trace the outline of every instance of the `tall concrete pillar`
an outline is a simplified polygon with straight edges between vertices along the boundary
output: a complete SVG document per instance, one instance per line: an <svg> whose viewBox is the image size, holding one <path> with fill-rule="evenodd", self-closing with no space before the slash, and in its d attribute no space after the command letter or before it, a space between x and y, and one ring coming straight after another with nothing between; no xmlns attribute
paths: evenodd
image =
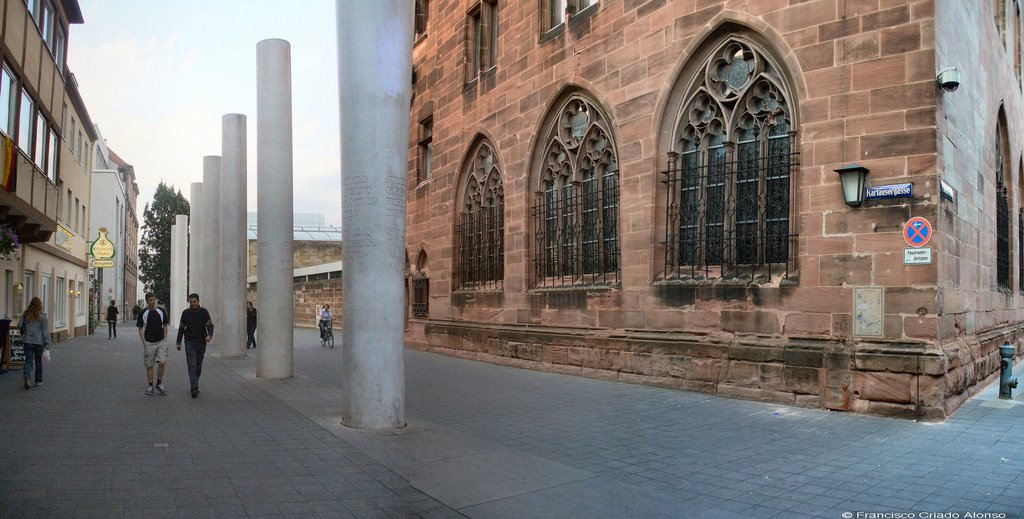
<svg viewBox="0 0 1024 519"><path fill-rule="evenodd" d="M162 306L170 313L167 315L173 315L175 310L172 303L175 299L175 289L178 282L179 268L177 256L180 252L181 245L178 240L178 225L176 223L171 225L170 240L170 281L168 301L158 301L158 305ZM175 321L171 323L172 329L177 324Z"/></svg>
<svg viewBox="0 0 1024 519"><path fill-rule="evenodd" d="M202 242L203 202L202 198L203 186L201 182L190 183L189 248L188 283L187 293L201 293L201 278L203 270L201 263Z"/></svg>
<svg viewBox="0 0 1024 519"><path fill-rule="evenodd" d="M203 292L199 292L201 305L208 309L215 327L214 343L222 344L219 326L225 321L221 311L221 265L220 212L221 156L203 156L203 205L201 265L203 269L201 277Z"/></svg>
<svg viewBox="0 0 1024 519"><path fill-rule="evenodd" d="M258 267L256 308L261 316L257 354L257 377L276 379L288 378L293 375L294 338L293 227L293 186L290 43L284 40L268 39L257 43L257 255Z"/></svg>
<svg viewBox="0 0 1024 519"><path fill-rule="evenodd" d="M169 301L164 302L172 317L180 314L183 309L187 307L187 279L188 247L187 243L188 215L176 215L175 219L176 223L172 225L171 252L171 273ZM177 327L178 321L172 318L171 326Z"/></svg>
<svg viewBox="0 0 1024 519"><path fill-rule="evenodd" d="M336 1L341 132L342 225L344 240L342 386L342 424L360 429L392 429L404 426L404 380L403 339L406 175L408 148L409 108L411 100L411 40L413 36L413 2L402 0L381 0L370 2Z"/></svg>
<svg viewBox="0 0 1024 519"><path fill-rule="evenodd" d="M246 116L241 114L227 114L222 117L222 146L220 203L221 249L221 297L223 302L220 321L221 355L227 357L244 357L246 353L246 197L247 190Z"/></svg>

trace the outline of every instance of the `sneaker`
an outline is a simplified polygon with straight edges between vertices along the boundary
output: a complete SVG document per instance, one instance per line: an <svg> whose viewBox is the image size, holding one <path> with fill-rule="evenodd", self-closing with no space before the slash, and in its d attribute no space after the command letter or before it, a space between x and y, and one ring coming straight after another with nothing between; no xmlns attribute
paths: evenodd
<svg viewBox="0 0 1024 519"><path fill-rule="evenodd" d="M153 385L149 385L145 393L147 395L153 395L154 393L154 387Z"/></svg>
<svg viewBox="0 0 1024 519"><path fill-rule="evenodd" d="M41 381L36 381L35 384L36 387L41 386L43 385L43 381L39 380Z"/></svg>
<svg viewBox="0 0 1024 519"><path fill-rule="evenodd" d="M164 388L163 384L157 384L156 387L157 391L162 395L166 395L167 393L166 389Z"/></svg>
<svg viewBox="0 0 1024 519"><path fill-rule="evenodd" d="M192 390L191 392L191 396L193 399L197 398L198 392L198 390Z"/></svg>

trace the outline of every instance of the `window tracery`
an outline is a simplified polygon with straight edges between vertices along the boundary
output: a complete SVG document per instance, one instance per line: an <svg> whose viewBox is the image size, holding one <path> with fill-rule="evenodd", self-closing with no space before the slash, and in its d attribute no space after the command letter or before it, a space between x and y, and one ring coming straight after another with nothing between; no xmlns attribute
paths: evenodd
<svg viewBox="0 0 1024 519"><path fill-rule="evenodd" d="M684 99L675 131L674 149L669 154L668 169L662 172L666 188L665 277L770 277L774 266L780 266L783 275L788 275L791 243L795 237L790 228L790 210L791 172L797 167L790 102L780 72L765 54L747 41L734 36L720 45L699 67L701 78Z"/></svg>
<svg viewBox="0 0 1024 519"><path fill-rule="evenodd" d="M504 199L502 176L494 149L486 140L476 146L470 162L470 168L466 175L466 188L456 231L457 239L457 254L456 277L458 289L502 288L504 273Z"/></svg>
<svg viewBox="0 0 1024 519"><path fill-rule="evenodd" d="M619 171L614 142L608 129L610 123L597 105L579 94L573 94L558 108L555 123L548 134L539 185L532 211L534 217L536 242L534 252L535 285L540 286L569 286L613 284L619 281L618 197Z"/></svg>

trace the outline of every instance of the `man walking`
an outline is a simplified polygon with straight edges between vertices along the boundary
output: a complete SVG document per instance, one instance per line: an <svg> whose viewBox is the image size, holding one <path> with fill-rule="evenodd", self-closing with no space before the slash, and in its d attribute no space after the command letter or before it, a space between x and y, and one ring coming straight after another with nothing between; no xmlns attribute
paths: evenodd
<svg viewBox="0 0 1024 519"><path fill-rule="evenodd" d="M106 319L108 326L108 340L116 337L116 328L119 311L115 303L115 300L111 300L106 313Z"/></svg>
<svg viewBox="0 0 1024 519"><path fill-rule="evenodd" d="M158 363L156 389L161 395L165 395L166 391L162 383L168 353L166 341L169 319L164 309L156 306L157 299L153 292L147 292L145 296L147 304L147 308L139 314L136 325L144 347L144 360L146 368L148 384L146 395L154 394L153 373L154 363Z"/></svg>
<svg viewBox="0 0 1024 519"><path fill-rule="evenodd" d="M256 348L256 340L254 335L257 327L257 311L251 302L247 302L247 342L246 346L248 350L250 347L254 349Z"/></svg>
<svg viewBox="0 0 1024 519"><path fill-rule="evenodd" d="M189 308L182 311L176 343L177 349L181 351L183 338L185 346L191 393L191 398L197 398L199 391L198 382L201 372L207 344L212 340L214 327L212 320L208 311L200 306L200 302L198 293L193 293L188 296Z"/></svg>

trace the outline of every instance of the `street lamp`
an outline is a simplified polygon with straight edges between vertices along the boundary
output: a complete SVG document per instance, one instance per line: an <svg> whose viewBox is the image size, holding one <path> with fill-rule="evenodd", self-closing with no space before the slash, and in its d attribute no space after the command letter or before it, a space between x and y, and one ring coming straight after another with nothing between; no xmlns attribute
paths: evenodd
<svg viewBox="0 0 1024 519"><path fill-rule="evenodd" d="M869 171L868 169L857 164L850 164L834 170L839 175L845 204L854 207L860 206L864 199L864 188L866 181L866 177Z"/></svg>

